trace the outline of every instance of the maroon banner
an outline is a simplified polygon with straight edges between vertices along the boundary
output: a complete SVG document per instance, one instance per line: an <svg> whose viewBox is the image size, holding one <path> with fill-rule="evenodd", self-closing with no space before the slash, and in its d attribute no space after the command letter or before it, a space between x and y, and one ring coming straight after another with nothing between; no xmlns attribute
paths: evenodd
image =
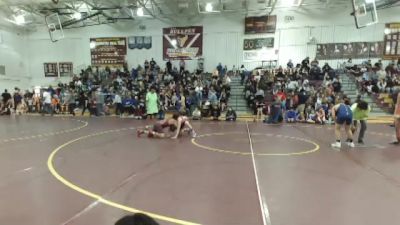
<svg viewBox="0 0 400 225"><path fill-rule="evenodd" d="M181 27L163 28L163 56L164 60L172 59L170 60L183 59L188 60L197 58L202 56L203 38L203 26L192 26L190 27Z"/></svg>
<svg viewBox="0 0 400 225"><path fill-rule="evenodd" d="M125 37L113 37L109 38L90 38L91 50L91 60L92 66L98 66L102 67L106 66L121 67L125 64L125 57L127 53L127 45Z"/></svg>

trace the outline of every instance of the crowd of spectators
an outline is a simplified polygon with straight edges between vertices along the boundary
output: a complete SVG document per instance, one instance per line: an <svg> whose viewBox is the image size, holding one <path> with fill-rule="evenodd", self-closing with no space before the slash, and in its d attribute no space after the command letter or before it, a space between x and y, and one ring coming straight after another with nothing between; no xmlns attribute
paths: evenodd
<svg viewBox="0 0 400 225"><path fill-rule="evenodd" d="M248 106L253 109L256 115L255 120L260 118L262 114L266 115L264 121L268 123L278 123L284 120L287 122L309 122L323 124L331 120L330 110L337 100L342 95L341 88L341 79L333 68L327 62L321 67L317 60L310 61L309 56L296 65L290 60L285 67L281 67L274 69L264 69L260 68L256 69L251 72L245 72L242 76L245 86L244 93Z"/></svg>
<svg viewBox="0 0 400 225"><path fill-rule="evenodd" d="M396 61L392 61L385 67L380 60L374 64L371 63L371 59L360 64L353 64L351 59L349 59L344 66L346 69L347 73L355 79L358 88L361 94L365 94L370 96L375 99L379 103L386 104L391 110L394 106L393 100L400 89L400 58Z"/></svg>
<svg viewBox="0 0 400 225"><path fill-rule="evenodd" d="M6 89L2 95L1 106L1 114L9 114L13 111L17 112L21 108L21 112L33 112L45 114L64 113L74 114L79 113L83 115L87 110L93 116L109 115L113 113L122 116L134 117L140 119L148 116L163 119L166 111L178 111L183 114L191 115L196 111L200 112L199 117L214 116L218 118L222 111L226 110L230 93L230 80L227 69L219 64L213 73L205 73L199 69L191 73L186 69L184 60L179 61L179 69L173 66L171 61L167 61L163 70L153 59L144 63L129 71L126 67L122 70L101 69L89 67L78 75L73 77L70 83L60 83L55 87L50 86L35 93L29 91L21 92L17 87L12 96Z"/></svg>
<svg viewBox="0 0 400 225"><path fill-rule="evenodd" d="M178 111L197 119L210 116L217 120L224 110L227 120L236 120L236 112L228 105L231 77L237 73L241 75L241 80L244 85L244 96L249 107L254 111L255 119L260 119L264 117L264 122L270 123L289 122L309 122L323 124L332 120L330 110L337 101L343 95L341 91L341 78L327 62L321 67L318 61L308 57L295 65L290 59L285 67L281 66L277 68L246 70L242 64L240 70L233 69L229 71L219 63L213 73L205 73L199 69L193 72L188 71L183 60L179 62L179 69L173 66L172 61L167 61L163 70L153 59L144 63L129 71L126 67L122 70L111 71L108 67L103 70L89 67L76 76L68 83L61 83L54 87L49 87L37 93L28 90L23 92L16 87L12 94L5 90L1 96L0 114L10 114L13 110L18 113L29 112L46 113L51 114L58 113L83 114L87 111L94 116L109 115L113 113L117 115L141 119L149 116L163 119L167 111ZM400 60L391 62L384 68L380 60L372 66L370 60L355 66L350 58L344 65L348 73L355 77L361 93L369 94L380 93L395 93L396 87L400 85Z"/></svg>

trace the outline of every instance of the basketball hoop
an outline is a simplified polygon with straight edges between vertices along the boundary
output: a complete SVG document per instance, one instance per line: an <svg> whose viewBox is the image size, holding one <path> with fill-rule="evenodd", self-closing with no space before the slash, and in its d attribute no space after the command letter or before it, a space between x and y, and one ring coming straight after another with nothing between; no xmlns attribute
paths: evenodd
<svg viewBox="0 0 400 225"><path fill-rule="evenodd" d="M353 6L353 12L350 14L354 17L357 29L365 27L378 23L378 18L375 0L352 0Z"/></svg>
<svg viewBox="0 0 400 225"><path fill-rule="evenodd" d="M46 22L48 29L51 41L54 42L56 42L64 38L64 34L61 22L58 13L56 13L45 17ZM58 3L58 0L57 1Z"/></svg>

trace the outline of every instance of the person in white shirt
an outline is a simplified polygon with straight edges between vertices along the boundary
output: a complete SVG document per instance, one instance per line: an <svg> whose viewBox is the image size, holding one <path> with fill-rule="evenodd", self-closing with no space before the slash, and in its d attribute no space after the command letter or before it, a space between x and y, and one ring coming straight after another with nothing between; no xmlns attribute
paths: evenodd
<svg viewBox="0 0 400 225"><path fill-rule="evenodd" d="M46 90L43 94L43 99L44 99L43 103L43 107L42 114L43 115L46 113L53 115L53 110L51 106L51 102L52 98L50 91Z"/></svg>
<svg viewBox="0 0 400 225"><path fill-rule="evenodd" d="M122 115L123 113L123 109L121 96L117 93L116 92L114 98L113 103L115 107L115 114L118 115Z"/></svg>
<svg viewBox="0 0 400 225"><path fill-rule="evenodd" d="M200 105L201 105L203 97L202 98L203 94L202 96L203 87L201 83L202 82L198 82L197 86L195 88L196 96L198 100L199 104Z"/></svg>

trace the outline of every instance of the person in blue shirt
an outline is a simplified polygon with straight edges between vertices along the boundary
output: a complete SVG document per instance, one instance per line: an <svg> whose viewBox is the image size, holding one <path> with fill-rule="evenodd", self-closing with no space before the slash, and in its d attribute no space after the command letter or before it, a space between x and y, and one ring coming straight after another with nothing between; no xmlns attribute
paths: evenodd
<svg viewBox="0 0 400 225"><path fill-rule="evenodd" d="M354 148L353 137L352 131L351 130L351 126L353 118L353 114L350 105L350 100L346 97L344 97L341 103L340 103L336 105L332 108L332 116L335 121L335 130L336 142L330 145L335 148L341 148L341 127L344 125L347 136L347 143L349 147Z"/></svg>
<svg viewBox="0 0 400 225"><path fill-rule="evenodd" d="M286 113L286 117L285 115L286 119L285 117L286 122L291 123L297 122L299 115L294 108L290 108Z"/></svg>

